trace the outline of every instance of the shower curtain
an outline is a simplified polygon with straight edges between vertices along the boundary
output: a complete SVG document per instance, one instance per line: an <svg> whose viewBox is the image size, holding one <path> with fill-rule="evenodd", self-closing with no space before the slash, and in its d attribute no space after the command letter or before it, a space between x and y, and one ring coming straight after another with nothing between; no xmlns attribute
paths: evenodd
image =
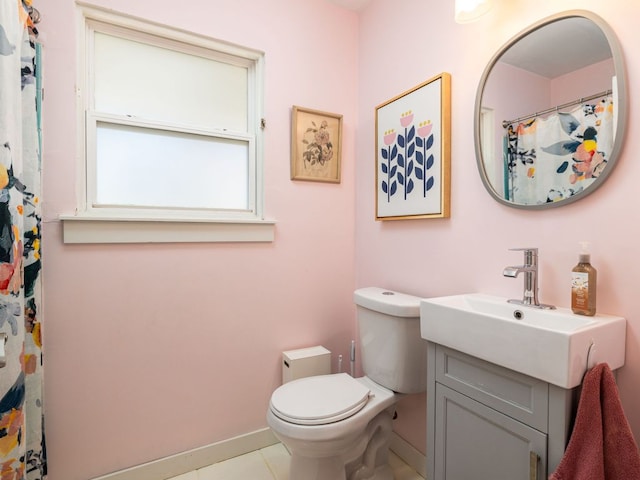
<svg viewBox="0 0 640 480"><path fill-rule="evenodd" d="M0 369L0 480L42 479L46 474L42 385L41 288L40 234L41 230L40 193L41 183L39 119L36 105L39 101L36 56L35 28L29 16L30 8L18 0L0 0L0 333L6 334L6 342L3 346L6 365Z"/></svg>
<svg viewBox="0 0 640 480"><path fill-rule="evenodd" d="M612 97L609 96L594 104L583 104L571 111L554 113L545 118L535 118L522 123L509 125L507 129L507 152L505 166L505 175L507 179L507 189L505 193L507 199L519 204L532 205L553 202L571 197L590 185L604 171L613 145L614 107Z"/></svg>

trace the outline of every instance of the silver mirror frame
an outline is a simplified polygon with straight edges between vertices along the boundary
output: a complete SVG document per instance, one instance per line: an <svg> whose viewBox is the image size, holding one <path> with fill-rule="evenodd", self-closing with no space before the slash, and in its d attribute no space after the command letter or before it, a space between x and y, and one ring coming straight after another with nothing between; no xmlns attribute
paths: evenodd
<svg viewBox="0 0 640 480"><path fill-rule="evenodd" d="M485 188L496 201L510 207L531 210L539 210L563 206L581 199L593 193L602 185L613 170L622 149L626 135L628 110L627 101L626 71L621 47L617 38L611 27L600 17L592 12L581 10L570 10L547 17L523 30L504 44L490 60L481 77L477 91L474 110L474 137L476 161L480 176ZM495 191L489 180L485 170L481 141L480 122L483 95L486 83L493 68L503 54L517 42L531 33L551 23L573 17L583 17L593 22L600 28L607 40L611 49L615 72L618 101L618 114L614 144L608 162L608 166L594 183L587 188L575 195L561 201L536 205L524 205L511 202L505 199Z"/></svg>

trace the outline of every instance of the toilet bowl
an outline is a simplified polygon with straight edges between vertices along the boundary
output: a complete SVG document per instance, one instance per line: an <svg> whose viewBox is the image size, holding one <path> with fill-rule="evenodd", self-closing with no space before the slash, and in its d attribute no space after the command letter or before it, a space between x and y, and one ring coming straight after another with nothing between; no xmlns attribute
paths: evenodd
<svg viewBox="0 0 640 480"><path fill-rule="evenodd" d="M354 297L357 306L364 375L358 379L342 373L303 378L282 385L272 393L266 420L274 433L288 449L291 454L290 480L394 480L388 461L388 451L396 402L406 393L416 393L424 390L426 381L426 343L420 338L419 323L419 298L374 287L356 290Z"/></svg>
<svg viewBox="0 0 640 480"><path fill-rule="evenodd" d="M267 420L274 433L291 452L290 480L358 480L363 479L394 480L388 461L388 449L395 404L401 396L377 384L365 376L355 379L344 373L298 379L286 384L275 391L270 403ZM312 399L308 414L301 414L302 409L293 407L295 400L309 400L315 392L324 392Z"/></svg>

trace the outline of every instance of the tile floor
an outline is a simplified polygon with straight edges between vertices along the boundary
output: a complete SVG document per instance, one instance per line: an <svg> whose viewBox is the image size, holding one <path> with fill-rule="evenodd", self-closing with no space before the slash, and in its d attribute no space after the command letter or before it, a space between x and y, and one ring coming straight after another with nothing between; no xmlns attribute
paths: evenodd
<svg viewBox="0 0 640 480"><path fill-rule="evenodd" d="M237 457L175 477L169 480L289 480L288 470L290 457L283 444L276 444L269 447ZM395 480L425 480L391 451L390 456L390 463L393 469Z"/></svg>

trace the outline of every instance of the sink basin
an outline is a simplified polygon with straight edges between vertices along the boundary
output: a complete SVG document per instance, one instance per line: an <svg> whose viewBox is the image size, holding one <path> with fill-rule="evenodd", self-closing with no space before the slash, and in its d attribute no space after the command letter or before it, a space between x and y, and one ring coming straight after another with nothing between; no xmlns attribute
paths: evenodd
<svg viewBox="0 0 640 480"><path fill-rule="evenodd" d="M626 320L622 317L598 314L592 317L576 315L567 309L544 310L510 303L504 298L475 293L423 299L420 306L421 324L421 336L426 340L437 343L567 389L579 386L586 370L598 363L607 362L612 370L623 366L625 357Z"/></svg>

